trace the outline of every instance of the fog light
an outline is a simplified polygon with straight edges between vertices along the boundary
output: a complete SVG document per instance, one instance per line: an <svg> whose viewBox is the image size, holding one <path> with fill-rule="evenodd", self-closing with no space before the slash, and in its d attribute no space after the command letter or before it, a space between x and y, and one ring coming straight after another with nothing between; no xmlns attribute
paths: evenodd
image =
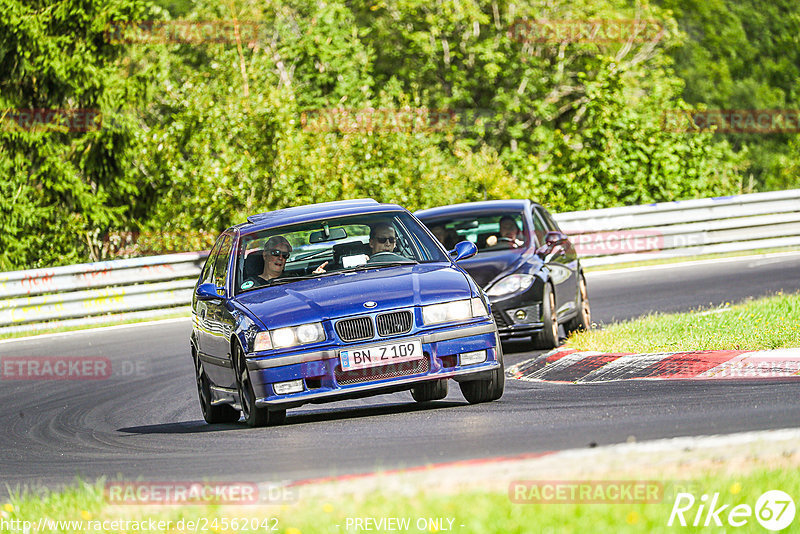
<svg viewBox="0 0 800 534"><path fill-rule="evenodd" d="M527 316L526 310L520 309L514 313L516 319L520 320L520 321L524 320Z"/></svg>
<svg viewBox="0 0 800 534"><path fill-rule="evenodd" d="M487 356L485 350L478 351L474 351L460 354L460 365L471 365L484 362Z"/></svg>
<svg viewBox="0 0 800 534"><path fill-rule="evenodd" d="M277 383L273 384L273 388L276 394L281 395L300 392L303 391L304 388L302 379L298 380L295 380Z"/></svg>

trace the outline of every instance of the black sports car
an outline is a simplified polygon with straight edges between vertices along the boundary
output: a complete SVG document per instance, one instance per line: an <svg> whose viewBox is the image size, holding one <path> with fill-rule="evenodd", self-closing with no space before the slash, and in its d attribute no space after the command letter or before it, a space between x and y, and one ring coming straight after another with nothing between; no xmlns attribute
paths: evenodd
<svg viewBox="0 0 800 534"><path fill-rule="evenodd" d="M527 200L499 200L445 206L418 211L414 214L424 222L449 251L458 241L469 240L477 245L478 254L473 258L459 263L487 293L501 339L530 338L537 348L551 348L559 345L558 324L563 325L566 333L591 327L591 319L589 302L584 275L574 247L549 214L540 204Z"/></svg>

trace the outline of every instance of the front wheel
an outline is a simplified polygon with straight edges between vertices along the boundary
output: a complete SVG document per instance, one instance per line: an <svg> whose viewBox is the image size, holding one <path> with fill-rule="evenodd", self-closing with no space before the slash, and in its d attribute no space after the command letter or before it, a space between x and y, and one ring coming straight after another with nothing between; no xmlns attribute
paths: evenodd
<svg viewBox="0 0 800 534"><path fill-rule="evenodd" d="M591 313L588 295L584 276L580 275L579 280L578 305L579 311L577 316L571 320L566 326L568 333L579 331L586 331L590 329L591 325Z"/></svg>
<svg viewBox="0 0 800 534"><path fill-rule="evenodd" d="M461 382L459 384L462 394L470 404L474 404L497 400L503 395L504 389L504 368L502 350L498 344L497 351L497 360L501 367L492 371L491 378L484 380L480 380Z"/></svg>
<svg viewBox="0 0 800 534"><path fill-rule="evenodd" d="M205 421L210 424L238 422L241 413L228 404L211 405L211 396L210 382L199 359L195 356L196 381L201 409Z"/></svg>
<svg viewBox="0 0 800 534"><path fill-rule="evenodd" d="M279 410L271 411L266 408L256 406L256 398L247 366L241 350L236 347L234 349L234 361L237 362L235 366L237 378L237 386L243 415L246 424L252 427L259 427L282 424L285 420L286 414L286 410Z"/></svg>
<svg viewBox="0 0 800 534"><path fill-rule="evenodd" d="M550 349L555 348L558 344L558 324L555 299L553 290L549 283L545 283L542 304L542 318L543 326L542 331L537 334L533 337L534 347L540 349Z"/></svg>
<svg viewBox="0 0 800 534"><path fill-rule="evenodd" d="M440 379L435 381L425 382L414 387L411 391L413 399L419 403L444 399L448 393L448 379Z"/></svg>

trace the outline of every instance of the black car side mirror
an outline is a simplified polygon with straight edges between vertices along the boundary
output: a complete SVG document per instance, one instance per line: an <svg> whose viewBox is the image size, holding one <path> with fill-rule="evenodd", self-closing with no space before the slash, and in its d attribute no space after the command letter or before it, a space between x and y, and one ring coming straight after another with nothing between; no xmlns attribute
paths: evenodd
<svg viewBox="0 0 800 534"><path fill-rule="evenodd" d="M559 247L563 250L563 246L569 237L561 231L548 231L544 237L544 245L540 246L536 251L536 254L542 257L546 256L554 252L556 252Z"/></svg>
<svg viewBox="0 0 800 534"><path fill-rule="evenodd" d="M469 258L473 256L477 253L477 246L470 241L461 241L455 245L455 247L450 253L451 256L454 256L454 261L458 262L458 261Z"/></svg>

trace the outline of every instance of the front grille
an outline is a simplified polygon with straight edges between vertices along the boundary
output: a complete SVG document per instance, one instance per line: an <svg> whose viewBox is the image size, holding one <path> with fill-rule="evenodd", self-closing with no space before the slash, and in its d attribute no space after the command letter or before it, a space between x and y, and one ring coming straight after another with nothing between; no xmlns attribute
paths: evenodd
<svg viewBox="0 0 800 534"><path fill-rule="evenodd" d="M411 311L407 311L393 312L384 314L377 316L376 320L378 333L381 336L387 336L407 333L411 330L413 317Z"/></svg>
<svg viewBox="0 0 800 534"><path fill-rule="evenodd" d="M429 372L430 368L428 353L422 359L387 365L349 371L343 371L338 364L335 371L335 376L336 380L339 385L346 385L398 377L415 375Z"/></svg>
<svg viewBox="0 0 800 534"><path fill-rule="evenodd" d="M356 317L358 318L346 319L335 323L335 328L338 335L343 341L358 341L370 339L374 337L374 332L372 320L368 317Z"/></svg>

